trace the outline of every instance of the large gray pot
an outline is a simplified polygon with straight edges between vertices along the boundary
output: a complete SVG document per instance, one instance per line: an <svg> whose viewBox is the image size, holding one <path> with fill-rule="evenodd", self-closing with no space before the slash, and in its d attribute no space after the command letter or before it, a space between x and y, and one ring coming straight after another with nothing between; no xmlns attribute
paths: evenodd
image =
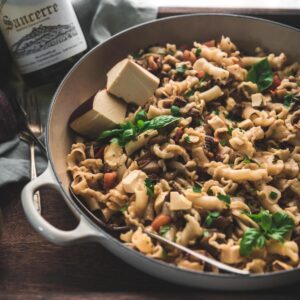
<svg viewBox="0 0 300 300"><path fill-rule="evenodd" d="M252 290L279 286L296 281L300 275L299 269L263 275L242 276L213 274L184 270L173 266L147 257L126 247L120 242L101 229L81 211L71 198L68 191L69 181L66 170L66 156L69 152L72 141L70 132L67 125L67 120L74 109L83 101L91 96L100 88L104 87L106 82L106 73L116 62L139 49L155 44L176 43L177 45L190 44L194 41L203 41L213 39L219 39L222 35L229 36L243 51L252 51L257 46L261 46L275 53L285 52L290 60L299 60L300 31L293 28L269 21L247 17L228 15L208 15L196 14L169 18L158 20L141 25L125 31L113 37L104 43L94 48L77 63L65 78L59 87L53 99L47 127L47 147L49 158L49 165L46 171L35 180L27 184L22 192L22 203L28 219L34 228L49 241L61 245L66 245L89 241L98 242L114 254L135 267L154 276L176 283L188 286L218 290ZM33 193L41 187L51 187L57 189L63 196L69 207L80 221L78 227L71 231L63 231L54 227L35 211L33 204Z"/></svg>

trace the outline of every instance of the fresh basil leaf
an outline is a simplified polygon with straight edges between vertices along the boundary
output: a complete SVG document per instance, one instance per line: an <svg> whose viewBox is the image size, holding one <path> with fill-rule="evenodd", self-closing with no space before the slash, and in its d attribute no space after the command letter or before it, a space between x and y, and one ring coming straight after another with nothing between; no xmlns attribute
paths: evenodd
<svg viewBox="0 0 300 300"><path fill-rule="evenodd" d="M267 89L272 85L273 81L273 74L272 69L269 63L267 58L265 58L260 61L252 66L248 72L247 79L249 81L256 83L258 87L261 92L266 90Z"/></svg>
<svg viewBox="0 0 300 300"><path fill-rule="evenodd" d="M219 193L217 196L218 199L225 202L225 203L230 204L231 199L229 195Z"/></svg>
<svg viewBox="0 0 300 300"><path fill-rule="evenodd" d="M173 105L171 107L171 112L173 116L179 117L181 115L180 110L181 109L177 106Z"/></svg>
<svg viewBox="0 0 300 300"><path fill-rule="evenodd" d="M143 130L154 129L159 129L165 127L174 123L174 124L181 118L170 115L162 115L154 118L149 121L144 122L144 126Z"/></svg>
<svg viewBox="0 0 300 300"><path fill-rule="evenodd" d="M153 182L150 178L146 178L145 181L145 185L147 190L147 194L149 197L153 197L154 195L154 186Z"/></svg>
<svg viewBox="0 0 300 300"><path fill-rule="evenodd" d="M214 212L209 212L205 220L205 224L209 226L213 223L213 221L219 217L220 216L220 212L216 211L212 211Z"/></svg>

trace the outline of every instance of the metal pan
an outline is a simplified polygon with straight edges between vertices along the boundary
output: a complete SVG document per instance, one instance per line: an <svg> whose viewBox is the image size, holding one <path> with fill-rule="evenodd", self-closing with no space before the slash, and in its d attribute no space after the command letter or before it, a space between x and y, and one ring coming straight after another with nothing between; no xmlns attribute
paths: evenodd
<svg viewBox="0 0 300 300"><path fill-rule="evenodd" d="M105 86L107 71L118 61L141 48L156 44L174 43L178 44L190 44L195 40L207 40L219 38L223 35L229 36L243 51L253 51L256 46L261 46L275 53L285 52L291 61L299 61L300 55L298 48L300 44L300 31L296 29L277 23L255 18L241 16L214 14L195 14L161 19L131 28L116 35L107 41L93 49L78 62L67 75L57 90L52 102L47 128L47 148L49 159L49 165L47 169L40 177L26 185L22 193L22 203L28 219L34 228L49 241L61 245L67 245L90 241L98 242L114 254L135 267L154 276L176 283L193 287L220 290L253 290L274 287L294 282L300 277L300 269L260 275L241 276L188 271L147 257L136 251L129 249L116 239L98 227L71 198L68 189L70 183L66 170L66 158L72 142L72 136L67 125L67 120L74 109L84 100L90 97L100 88ZM68 206L79 220L79 225L72 231L59 230L47 222L35 209L33 203L33 193L41 187L49 187L58 190L63 196Z"/></svg>

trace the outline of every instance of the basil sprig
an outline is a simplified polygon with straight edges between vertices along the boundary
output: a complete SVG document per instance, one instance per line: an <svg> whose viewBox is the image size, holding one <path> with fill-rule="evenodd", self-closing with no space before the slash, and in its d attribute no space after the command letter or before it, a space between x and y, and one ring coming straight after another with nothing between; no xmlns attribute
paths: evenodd
<svg viewBox="0 0 300 300"><path fill-rule="evenodd" d="M267 58L265 58L260 61L252 66L249 71L247 75L247 80L256 83L260 91L262 92L269 88L272 85L273 81L273 74L272 69L269 63Z"/></svg>
<svg viewBox="0 0 300 300"><path fill-rule="evenodd" d="M255 248L261 248L265 246L267 240L276 240L282 242L284 241L284 237L286 233L293 229L295 225L293 220L284 212L277 212L273 215L267 210L262 210L257 214L246 214L259 225L259 229L253 228L248 229L244 234L240 243L240 254L243 256L249 256Z"/></svg>
<svg viewBox="0 0 300 300"><path fill-rule="evenodd" d="M110 130L103 131L100 135L98 139L99 140L110 138L111 139L116 139L121 146L124 146L127 142L136 138L136 136L145 131L150 129L154 129L158 130L174 124L181 118L170 115L166 115L158 116L148 121L145 111L142 110L137 113L135 118L133 122L129 121L119 124L117 128Z"/></svg>

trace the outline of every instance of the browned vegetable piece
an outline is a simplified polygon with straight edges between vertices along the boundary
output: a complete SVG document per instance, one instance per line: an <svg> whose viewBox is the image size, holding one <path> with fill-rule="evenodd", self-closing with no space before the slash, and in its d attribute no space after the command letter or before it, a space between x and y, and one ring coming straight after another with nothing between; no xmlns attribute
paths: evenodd
<svg viewBox="0 0 300 300"><path fill-rule="evenodd" d="M103 179L103 186L105 190L108 190L112 188L115 184L117 177L117 172L112 172L108 173L105 173Z"/></svg>
<svg viewBox="0 0 300 300"><path fill-rule="evenodd" d="M158 231L160 227L168 224L171 222L171 217L166 215L160 215L156 217L153 221L151 225L153 229L153 230Z"/></svg>

